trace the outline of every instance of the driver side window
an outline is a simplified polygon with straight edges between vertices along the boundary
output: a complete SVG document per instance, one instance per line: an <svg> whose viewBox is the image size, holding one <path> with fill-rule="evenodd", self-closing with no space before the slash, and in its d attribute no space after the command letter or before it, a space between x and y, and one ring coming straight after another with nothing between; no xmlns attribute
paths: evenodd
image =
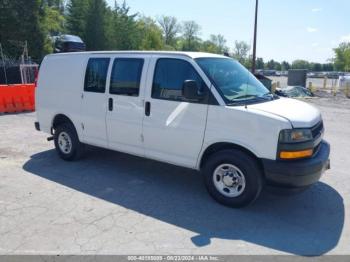
<svg viewBox="0 0 350 262"><path fill-rule="evenodd" d="M164 58L160 58L157 62L154 75L152 91L152 98L166 100L178 101L183 102L189 102L183 97L182 92L183 83L187 80L192 80L196 81L198 85L202 92L209 94L207 86L191 64L184 60L178 59ZM203 99L205 103L208 99Z"/></svg>

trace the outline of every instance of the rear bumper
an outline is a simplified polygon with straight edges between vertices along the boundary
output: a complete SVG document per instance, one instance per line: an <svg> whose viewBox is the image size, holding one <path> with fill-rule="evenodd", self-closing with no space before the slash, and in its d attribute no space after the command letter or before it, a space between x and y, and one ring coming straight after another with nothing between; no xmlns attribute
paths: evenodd
<svg viewBox="0 0 350 262"><path fill-rule="evenodd" d="M330 151L330 145L326 141L322 141L319 150L315 156L311 158L307 159L291 161L268 160L264 159L262 160L264 168L265 174L266 179L269 184L286 187L303 187L311 185L317 182L325 171L330 168L330 163L329 159Z"/></svg>

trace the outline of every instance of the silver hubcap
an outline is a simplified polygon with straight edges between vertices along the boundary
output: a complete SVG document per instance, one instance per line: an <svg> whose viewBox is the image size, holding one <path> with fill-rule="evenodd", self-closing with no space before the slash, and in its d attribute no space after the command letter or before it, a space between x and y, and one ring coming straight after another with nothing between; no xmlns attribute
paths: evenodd
<svg viewBox="0 0 350 262"><path fill-rule="evenodd" d="M241 170L237 167L231 164L222 164L216 168L213 174L213 181L216 188L219 192L225 196L230 197L237 197L241 195L245 189L246 185L245 177Z"/></svg>
<svg viewBox="0 0 350 262"><path fill-rule="evenodd" d="M62 152L65 154L69 154L71 152L72 148L72 144L70 136L65 132L61 132L58 137L58 144L61 151Z"/></svg>

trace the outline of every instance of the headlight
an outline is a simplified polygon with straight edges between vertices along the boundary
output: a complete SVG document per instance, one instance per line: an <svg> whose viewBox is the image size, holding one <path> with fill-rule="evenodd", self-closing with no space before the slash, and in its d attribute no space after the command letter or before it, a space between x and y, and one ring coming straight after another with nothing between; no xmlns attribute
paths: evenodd
<svg viewBox="0 0 350 262"><path fill-rule="evenodd" d="M292 143L309 141L313 139L312 133L310 129L289 129L287 130L283 130L280 132L279 141L279 142L284 143Z"/></svg>

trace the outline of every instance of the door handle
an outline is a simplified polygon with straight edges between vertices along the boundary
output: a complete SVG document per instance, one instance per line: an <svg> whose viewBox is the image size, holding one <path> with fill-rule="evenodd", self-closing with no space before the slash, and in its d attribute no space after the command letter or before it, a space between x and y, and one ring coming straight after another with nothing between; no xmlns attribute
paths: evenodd
<svg viewBox="0 0 350 262"><path fill-rule="evenodd" d="M108 109L109 111L113 111L113 99L111 98L109 98L108 103Z"/></svg>
<svg viewBox="0 0 350 262"><path fill-rule="evenodd" d="M145 114L146 116L150 116L151 110L151 103L147 101L146 103L145 101Z"/></svg>

